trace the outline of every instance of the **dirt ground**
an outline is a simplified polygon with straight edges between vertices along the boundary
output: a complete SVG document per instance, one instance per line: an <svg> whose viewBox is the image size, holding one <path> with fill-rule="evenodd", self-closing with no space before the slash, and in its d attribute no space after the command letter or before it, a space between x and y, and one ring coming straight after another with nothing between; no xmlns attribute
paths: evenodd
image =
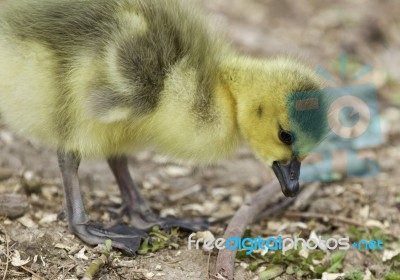
<svg viewBox="0 0 400 280"><path fill-rule="evenodd" d="M396 0L317 1L313 0L203 0L202 4L216 22L216 26L243 52L259 56L287 53L298 55L311 64L325 68L338 78L337 86L350 84L339 79L337 59L341 53L347 53L353 66L372 65L374 69L361 80L376 84L379 98L384 144L366 151L380 163L381 174L373 178L354 178L323 185L307 199L290 207L290 212L309 213L312 217L295 217L283 214L269 218L251 227L252 234L265 236L296 235L307 237L311 234L342 237L347 235L352 239L385 239L384 250L380 252L369 252L350 249L342 259L336 262L328 252L323 254L333 265L326 268L324 276L313 268L318 266L317 261L302 263L283 257L281 263L264 261L260 258L238 258L235 279L273 279L264 273L274 263L282 268L276 279L309 279L325 277L324 279L400 279L400 190L399 186L400 176L400 79L400 2ZM28 208L22 217L16 219L0 218L0 278L5 275L3 279L67 279L80 279L90 263L101 253L102 247L87 246L68 232L66 222L56 218L62 210L63 199L55 153L37 143L19 137L0 124L0 193L15 193L27 196ZM233 157L214 166L199 168L174 162L160 155L145 151L130 158L130 167L136 181L141 183L144 194L154 209L165 215L191 216L206 215L217 218L232 215L240 206L244 199L273 178L272 171L264 168L245 147ZM112 252L114 259L101 270L96 279L163 279L168 280L195 279L207 279L215 265L217 251L187 250L187 234L180 233L179 248L165 248L153 253L132 257L125 256L119 252ZM93 219L103 222L110 221L109 207L117 205L121 200L111 173L104 162L84 162L79 172L87 208ZM222 222L211 227L213 234L218 237L222 235L226 223ZM6 264L6 247L14 255L14 263ZM328 218L321 219L313 214L326 214ZM333 216L346 219L341 221L328 219ZM299 259L308 259L301 251ZM11 239L7 247L6 234ZM29 260L22 268L23 260ZM299 269L305 263L308 267ZM187 188L193 192L186 194Z"/></svg>

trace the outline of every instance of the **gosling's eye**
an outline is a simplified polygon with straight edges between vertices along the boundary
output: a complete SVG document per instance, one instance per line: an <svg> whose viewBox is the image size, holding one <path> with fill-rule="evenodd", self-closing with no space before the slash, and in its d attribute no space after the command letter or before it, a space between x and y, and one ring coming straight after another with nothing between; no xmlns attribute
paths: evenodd
<svg viewBox="0 0 400 280"><path fill-rule="evenodd" d="M279 138L284 144L289 145L293 144L294 140L294 139L293 135L289 132L284 130L280 130L279 134Z"/></svg>

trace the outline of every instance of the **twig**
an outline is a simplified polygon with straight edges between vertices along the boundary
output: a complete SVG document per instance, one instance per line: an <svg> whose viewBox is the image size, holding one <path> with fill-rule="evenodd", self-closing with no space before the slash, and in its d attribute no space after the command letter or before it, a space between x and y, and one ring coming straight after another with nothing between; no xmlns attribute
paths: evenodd
<svg viewBox="0 0 400 280"><path fill-rule="evenodd" d="M263 187L253 195L250 200L245 202L235 214L229 224L224 235L225 240L237 236L242 237L248 225L255 221L257 217L265 208L272 196L280 191L280 187L279 182L275 181ZM210 279L218 279L225 278L232 280L234 275L234 263L237 251L238 250L231 250L225 249L220 251L217 258L216 273Z"/></svg>
<svg viewBox="0 0 400 280"><path fill-rule="evenodd" d="M311 199L320 187L320 183L315 183L302 188L300 193L297 198L287 198L284 200L271 204L273 196L281 193L280 185L277 180L263 187L251 197L250 201L245 202L241 207L234 215L227 228L224 235L225 240L237 236L242 237L248 225L254 222L277 215L287 208L296 201L299 200L304 204ZM217 260L216 273L210 278L213 280L224 279L233 280L234 268L234 263L237 251L224 249L219 252Z"/></svg>
<svg viewBox="0 0 400 280"><path fill-rule="evenodd" d="M208 256L207 265L206 274L208 278L210 274L210 262L211 254L212 252L210 251Z"/></svg>
<svg viewBox="0 0 400 280"><path fill-rule="evenodd" d="M271 217L276 216L278 215L292 204L293 204L296 199L297 198L286 198L285 200L277 202L256 217L256 221L259 221L264 220Z"/></svg>
<svg viewBox="0 0 400 280"><path fill-rule="evenodd" d="M104 253L98 258L91 263L86 271L84 276L81 280L92 280L96 273L107 263L110 256L112 245L112 241L110 240L106 240L105 243L106 247Z"/></svg>
<svg viewBox="0 0 400 280"><path fill-rule="evenodd" d="M10 255L9 254L9 246L8 235L6 230L1 224L0 227L3 232L5 236L6 248L6 256ZM5 270L3 276L3 278L1 279L5 280L7 275L9 264L9 260L7 257Z"/></svg>
<svg viewBox="0 0 400 280"><path fill-rule="evenodd" d="M65 267L63 267L62 279L65 279L67 275L73 268L77 267L77 264L75 264L69 267L70 268L65 269Z"/></svg>
<svg viewBox="0 0 400 280"><path fill-rule="evenodd" d="M46 279L42 277L29 268L23 265L24 266L20 266L22 269L34 276L38 279L40 280L44 280Z"/></svg>
<svg viewBox="0 0 400 280"><path fill-rule="evenodd" d="M256 217L255 221L260 221L274 216L278 216L284 210L290 206L295 201L297 201L297 198L285 198L284 200L278 201L274 203L267 209L261 213ZM211 218L209 219L209 223L213 225L223 223L231 219L234 215L230 214L219 218Z"/></svg>
<svg viewBox="0 0 400 280"><path fill-rule="evenodd" d="M169 198L170 201L174 202L176 201L184 198L195 194L196 193L200 192L202 190L202 186L198 184L191 187L192 188L185 189L182 191L178 193L170 195Z"/></svg>
<svg viewBox="0 0 400 280"><path fill-rule="evenodd" d="M277 216L281 214L285 210L294 203L295 209L300 209L307 205L314 196L314 194L320 189L321 183L313 183L311 184L307 184L302 187L300 192L297 197L293 198L287 198L283 201L279 201L268 207L265 211L258 215L256 221L267 219L273 216Z"/></svg>
<svg viewBox="0 0 400 280"><path fill-rule="evenodd" d="M321 185L320 183L314 183L302 188L300 194L295 198L287 198L282 201L278 201L274 203L270 206L263 212L258 215L255 221L260 221L274 216L278 216L283 211L294 203L295 209L301 209L312 199L314 195L319 189ZM210 224L219 224L231 219L234 216L231 214L218 218L210 218L209 220Z"/></svg>

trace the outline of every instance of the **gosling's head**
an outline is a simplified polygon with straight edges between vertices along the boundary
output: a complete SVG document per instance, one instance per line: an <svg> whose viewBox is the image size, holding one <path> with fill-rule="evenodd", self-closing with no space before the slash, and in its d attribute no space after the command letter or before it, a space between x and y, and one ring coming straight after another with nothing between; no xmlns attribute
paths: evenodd
<svg viewBox="0 0 400 280"><path fill-rule="evenodd" d="M273 60L263 61L246 59L234 61L231 66L227 79L230 90L236 101L237 115L237 122L242 136L262 162L272 168L280 182L283 193L287 196L295 196L299 190L299 178L301 161L325 138L327 131L326 99L322 90L322 83L320 77L310 68L294 60L285 58L279 58Z"/></svg>

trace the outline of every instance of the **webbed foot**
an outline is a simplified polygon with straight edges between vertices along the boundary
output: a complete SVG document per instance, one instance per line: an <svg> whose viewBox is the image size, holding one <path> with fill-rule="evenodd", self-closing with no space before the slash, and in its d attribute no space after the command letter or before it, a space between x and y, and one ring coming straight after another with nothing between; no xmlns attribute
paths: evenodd
<svg viewBox="0 0 400 280"><path fill-rule="evenodd" d="M117 224L110 227L104 227L101 225L92 222L88 222L84 224L77 224L71 225L71 230L81 239L85 242L91 245L95 245L103 243L107 240L112 240L112 247L117 248L131 255L135 254L139 248L142 240L148 236L146 232L127 226L123 224Z"/></svg>

